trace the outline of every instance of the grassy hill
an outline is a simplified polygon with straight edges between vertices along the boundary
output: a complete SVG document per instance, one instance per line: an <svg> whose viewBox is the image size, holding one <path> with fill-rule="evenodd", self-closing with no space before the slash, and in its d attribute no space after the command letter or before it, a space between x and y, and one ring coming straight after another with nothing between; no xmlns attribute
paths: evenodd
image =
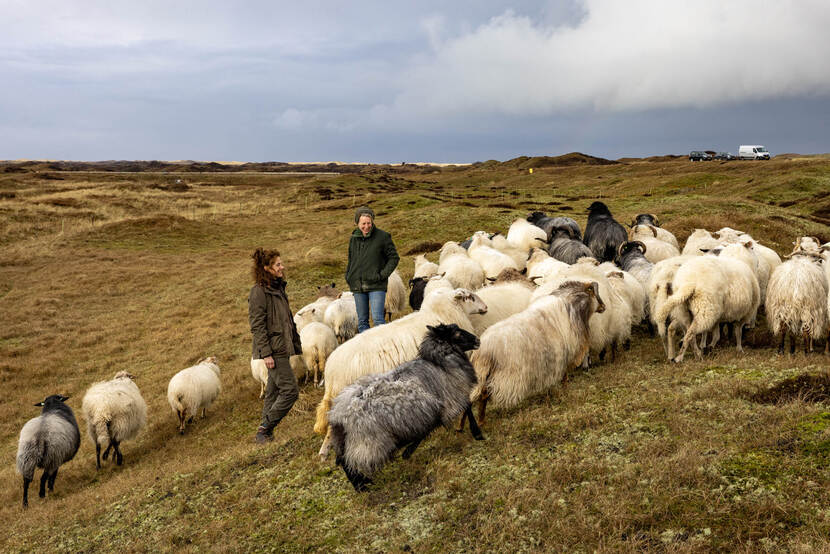
<svg viewBox="0 0 830 554"><path fill-rule="evenodd" d="M809 552L830 549L830 425L828 359L820 354L777 356L763 322L748 334L744 356L723 345L712 355L677 366L667 363L659 342L638 329L631 349L611 363L572 373L566 383L511 410L489 413L483 442L438 429L408 461L396 460L378 474L370 493L356 495L339 469L315 459L321 439L311 433L313 411L322 391L306 385L295 408L277 429L275 442L261 448L252 442L261 405L249 368L250 336L247 321L250 253L258 246L276 247L283 253L293 310L312 300L319 284L342 280L354 206L367 203L378 213L377 225L392 233L401 254L464 237L479 229L506 231L511 221L536 209L572 216L584 227L588 204L602 198L620 221L629 222L636 213L652 212L683 241L694 227L742 229L784 255L797 235L814 235L830 241L830 159L801 156L765 162L690 163L682 159L632 160L604 165L571 156L566 163L528 159L445 168L367 166L354 173L335 175L276 175L241 171L171 176L154 172L106 174L26 166L0 172L0 456L5 462L0 469L0 550L96 551L100 550L447 551L572 551L665 550L682 552L784 550ZM85 433L79 455L60 470L54 494L42 500L30 494L30 509L21 509L21 480L13 465L21 425L40 411L31 405L56 392L66 394L82 425L80 399L92 382L110 378L122 368L134 373L149 407L149 424L137 440L122 445L126 464L95 469L95 450ZM164 393L170 376L208 354L219 357L224 390L208 415L179 436ZM412 256L403 256L400 270L406 279L412 274Z"/></svg>

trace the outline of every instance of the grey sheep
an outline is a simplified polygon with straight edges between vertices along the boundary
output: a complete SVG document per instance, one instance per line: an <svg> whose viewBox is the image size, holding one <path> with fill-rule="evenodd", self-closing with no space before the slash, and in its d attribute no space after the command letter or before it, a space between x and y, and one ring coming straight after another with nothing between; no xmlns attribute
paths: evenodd
<svg viewBox="0 0 830 554"><path fill-rule="evenodd" d="M408 459L420 443L436 428L441 425L449 428L453 420L463 413L470 419L471 432L478 441L484 439L470 409L470 395L477 382L475 372L465 352L479 347L479 341L476 336L455 324L428 326L428 333L420 345L417 357L385 373L364 377L344 389L334 400L329 416L336 462L343 470L356 491L365 490L373 474L392 458L396 450L405 447L403 458Z"/></svg>
<svg viewBox="0 0 830 554"><path fill-rule="evenodd" d="M29 420L21 430L16 461L18 472L23 476L23 507L28 507L28 488L33 479L36 468L44 468L40 482L39 497L45 498L47 481L50 493L54 490L54 483L60 466L73 458L80 447L80 432L72 409L64 403L69 397L60 395L50 395L42 402L33 405L43 407L41 415Z"/></svg>
<svg viewBox="0 0 830 554"><path fill-rule="evenodd" d="M548 250L549 255L556 259L571 265L575 264L580 258L587 257L594 257L592 250L578 239L571 228L567 226L553 228L551 241Z"/></svg>
<svg viewBox="0 0 830 554"><path fill-rule="evenodd" d="M552 238L554 229L558 227L568 227L573 231L572 236L578 240L582 239L581 229L576 221L570 217L562 216L551 217L542 212L537 211L532 213L525 219L529 222L543 229L547 234L549 243Z"/></svg>

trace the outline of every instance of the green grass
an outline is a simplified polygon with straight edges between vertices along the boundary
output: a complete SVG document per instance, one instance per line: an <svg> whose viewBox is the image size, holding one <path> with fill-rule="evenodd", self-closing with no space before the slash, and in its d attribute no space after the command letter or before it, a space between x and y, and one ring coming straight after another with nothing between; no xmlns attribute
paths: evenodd
<svg viewBox="0 0 830 554"><path fill-rule="evenodd" d="M333 281L341 286L354 207L367 202L379 213L377 224L392 233L401 254L422 243L462 239L479 229L505 232L512 221L534 209L574 217L583 227L589 203L601 197L622 223L641 212L653 212L682 242L694 227L743 229L785 255L798 234L830 238L830 227L812 218L830 182L830 161L820 158L757 163L690 164L684 161L525 169L492 165L399 173L379 169L358 175L292 176L205 173L186 178L187 190L167 190L174 177L149 174L91 175L54 172L62 181L30 173L0 174L0 384L0 454L7 462L0 470L0 517L6 523L0 551L200 550L301 552L414 551L536 551L809 552L830 550L829 406L800 398L762 405L750 397L795 376L827 371L822 355L777 356L773 346L760 340L740 356L724 345L702 361L691 359L679 366L667 363L658 340L639 330L618 361L571 373L567 382L510 410L488 413L484 442L439 429L407 460L395 459L378 474L369 493L355 495L339 468L315 458L321 439L311 433L313 412L322 392L308 385L271 444L260 448L252 440L261 404L249 367L250 337L247 320L250 252L257 246L277 247L284 255L293 310L313 300L318 285ZM65 393L81 421L80 401L88 386L125 368L133 372L149 406L149 424L137 440L123 444L126 465L95 470L94 449L86 435L76 459L62 467L54 494L42 500L32 494L28 512L20 509L20 480L13 467L19 429L39 412L31 404L54 392ZM224 391L207 415L179 436L164 393L173 373L210 354L219 356ZM405 281L412 275L412 256L403 256L400 268Z"/></svg>

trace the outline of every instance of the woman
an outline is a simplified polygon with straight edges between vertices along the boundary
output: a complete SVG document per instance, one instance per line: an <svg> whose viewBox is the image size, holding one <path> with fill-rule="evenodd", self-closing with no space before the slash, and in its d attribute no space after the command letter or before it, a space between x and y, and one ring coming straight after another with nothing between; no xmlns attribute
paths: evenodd
<svg viewBox="0 0 830 554"><path fill-rule="evenodd" d="M262 420L256 432L255 441L260 444L273 440L273 430L294 404L299 394L298 384L289 363L289 356L302 353L300 340L285 291L284 268L278 251L259 248L252 254L253 261L252 274L255 283L249 294L249 322L253 338L252 359L263 359L268 370L268 376L262 412Z"/></svg>
<svg viewBox="0 0 830 554"><path fill-rule="evenodd" d="M374 226L375 213L368 207L362 206L356 210L354 221L357 227L350 238L347 267L345 278L354 296L358 318L358 333L369 329L369 315L371 307L372 318L375 326L384 324L384 307L388 278L398 265L399 258L390 234Z"/></svg>

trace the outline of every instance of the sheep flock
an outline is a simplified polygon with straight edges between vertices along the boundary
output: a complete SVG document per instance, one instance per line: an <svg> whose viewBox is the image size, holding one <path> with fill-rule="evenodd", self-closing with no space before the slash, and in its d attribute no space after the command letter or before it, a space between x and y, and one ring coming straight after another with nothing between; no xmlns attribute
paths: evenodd
<svg viewBox="0 0 830 554"><path fill-rule="evenodd" d="M444 243L433 260L423 253L414 258L414 273L408 281L396 270L390 278L386 306L387 324L357 335L357 316L352 293L337 291L336 282L318 289L318 299L294 311L304 353L290 360L297 377L324 389L311 429L325 437L318 456L325 461L331 449L355 490L364 490L374 474L402 447L406 459L436 426L449 427L452 419L461 430L468 420L476 439L483 439L471 407L478 405L478 424L484 424L487 401L505 418L525 399L555 387L571 373L614 362L630 343L635 329L659 336L667 360L681 364L689 351L698 358L731 342L739 353L743 351L742 335L764 317L781 354L789 337L791 354L799 343L806 354L815 351L814 342L825 341L824 354L830 354L830 243L823 244L815 237L793 237L793 250L783 257L745 232L726 227L716 231L695 228L683 246L655 214L637 214L627 226L620 223L602 201L592 202L584 231L573 218L536 212L514 221L507 230L485 229ZM112 380L93 384L82 400L89 436L96 447L96 468L112 449L118 466L124 462L119 443L136 437L147 425L147 407L131 374L121 371ZM64 396L54 395L41 402L44 414L27 422L21 433L16 466L23 477L23 505L36 466L44 468L39 496L52 489L58 467L74 458L80 442L78 426ZM184 434L187 423L201 416L220 393L222 376L215 358L208 358L171 376L168 397L177 431ZM268 377L262 360L250 360L251 372L261 395Z"/></svg>

